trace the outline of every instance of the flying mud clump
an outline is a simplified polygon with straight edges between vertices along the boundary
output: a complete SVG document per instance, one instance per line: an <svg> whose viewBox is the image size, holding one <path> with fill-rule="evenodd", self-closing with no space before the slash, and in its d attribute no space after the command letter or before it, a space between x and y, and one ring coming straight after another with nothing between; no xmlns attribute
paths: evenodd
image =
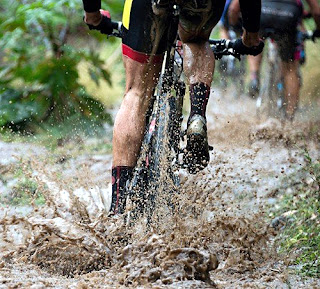
<svg viewBox="0 0 320 289"><path fill-rule="evenodd" d="M141 285L156 282L162 284L171 284L178 281L191 280L200 280L212 285L214 284L210 277L210 271L216 269L218 265L216 256L205 251L192 248L171 248L169 244L156 235L152 235L148 240L143 240L138 243L126 246L123 250L119 258L123 273L123 285Z"/></svg>

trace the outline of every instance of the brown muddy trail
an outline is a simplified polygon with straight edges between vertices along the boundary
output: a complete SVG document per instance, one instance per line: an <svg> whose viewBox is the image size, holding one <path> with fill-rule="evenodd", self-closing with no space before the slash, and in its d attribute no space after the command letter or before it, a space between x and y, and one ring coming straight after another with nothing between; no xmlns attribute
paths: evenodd
<svg viewBox="0 0 320 289"><path fill-rule="evenodd" d="M294 125L283 126L278 121L270 120L259 125L255 115L254 102L244 96L240 99L234 99L231 93L222 92L217 89L210 100L208 117L210 142L213 146L210 165L202 172L193 177L181 171L181 192L175 196L176 204L174 212L160 199L159 205L154 214L155 221L149 230L142 222L130 228L126 227L120 219L109 219L104 212L106 185L105 180L110 180L111 155L63 150L60 154L33 145L1 143L0 164L1 174L8 176L18 167L37 182L46 199L46 206L13 207L6 205L0 206L0 288L200 288L320 288L320 280L302 279L288 270L289 257L277 255L275 241L278 232L269 225L268 213L284 193L291 193L304 176L299 172L304 163L303 150L308 149L312 157L320 157L320 119L310 119L311 111L302 108Z"/></svg>

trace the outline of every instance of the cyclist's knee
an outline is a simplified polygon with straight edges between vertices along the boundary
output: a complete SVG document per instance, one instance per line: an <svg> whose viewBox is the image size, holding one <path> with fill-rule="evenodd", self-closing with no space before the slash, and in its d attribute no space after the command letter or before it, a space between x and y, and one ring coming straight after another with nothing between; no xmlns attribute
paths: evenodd
<svg viewBox="0 0 320 289"><path fill-rule="evenodd" d="M146 110L148 106L152 95L154 91L150 88L146 86L142 87L141 86L139 87L127 87L126 91L124 96L123 105L128 106L128 109L134 109L140 111Z"/></svg>

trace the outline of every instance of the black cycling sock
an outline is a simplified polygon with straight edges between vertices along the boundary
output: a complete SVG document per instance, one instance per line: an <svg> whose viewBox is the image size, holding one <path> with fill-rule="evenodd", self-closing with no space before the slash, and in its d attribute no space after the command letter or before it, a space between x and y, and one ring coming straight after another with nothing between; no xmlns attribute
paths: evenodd
<svg viewBox="0 0 320 289"><path fill-rule="evenodd" d="M199 83L191 84L189 89L190 91L190 95L191 109L190 113L189 120L191 119L193 115L198 114L206 118L206 109L209 98L210 92L210 87L204 83L200 82L202 83Z"/></svg>
<svg viewBox="0 0 320 289"><path fill-rule="evenodd" d="M114 214L120 214L124 213L126 204L127 195L128 195L126 190L127 182L131 179L133 171L133 167L123 166L117 166L112 168L112 197L111 208L110 212Z"/></svg>

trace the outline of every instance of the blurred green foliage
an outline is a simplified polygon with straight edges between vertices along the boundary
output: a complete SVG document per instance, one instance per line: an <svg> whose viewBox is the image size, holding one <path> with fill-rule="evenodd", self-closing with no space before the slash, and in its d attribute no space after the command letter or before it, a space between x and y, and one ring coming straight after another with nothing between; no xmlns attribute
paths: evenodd
<svg viewBox="0 0 320 289"><path fill-rule="evenodd" d="M38 126L49 124L60 124L71 120L76 127L78 123L84 122L90 125L89 130L99 127L104 122L110 120L110 116L101 103L90 96L79 82L78 65L83 60L87 62L90 76L95 83L99 84L99 80L102 79L110 83L110 73L102 67L104 63L93 49L79 48L74 46L72 39L76 37L88 38L88 30L82 19L83 13L82 2L78 0L0 0L0 126L3 130L8 128L15 131L33 130ZM123 5L117 1L108 1L108 6L103 2L102 7L111 11L113 15L119 14ZM107 38L98 33L90 33L90 42Z"/></svg>

